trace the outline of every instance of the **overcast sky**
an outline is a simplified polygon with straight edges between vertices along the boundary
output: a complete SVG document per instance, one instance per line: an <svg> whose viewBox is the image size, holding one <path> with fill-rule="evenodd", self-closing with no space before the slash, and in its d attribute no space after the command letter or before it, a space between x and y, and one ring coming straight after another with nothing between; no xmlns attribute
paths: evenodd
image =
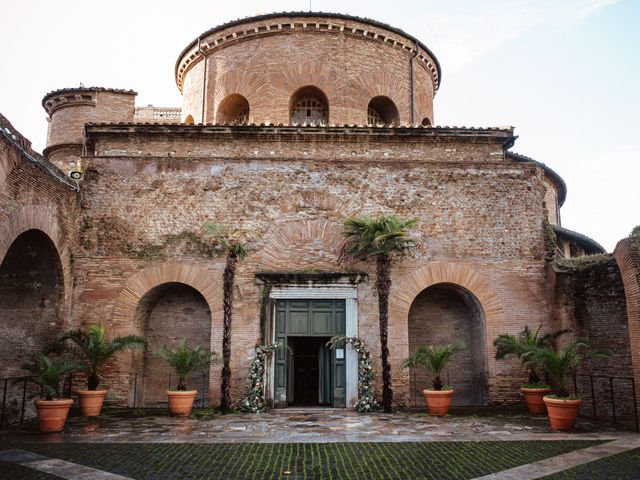
<svg viewBox="0 0 640 480"><path fill-rule="evenodd" d="M562 210L562 225L592 237L609 251L640 222L640 134L640 0L440 1L433 0L355 1L312 0L312 10L364 16L396 26L422 40L437 55L443 70L442 86L436 97L434 122L438 125L483 127L513 125L519 138L512 150L529 156L555 169L568 183L568 198ZM166 0L55 1L3 1L0 17L0 43L3 49L0 110L41 151L45 142L46 122L40 99L50 90L81 85L136 89L138 105L182 106L173 75L176 57L188 43L209 28L236 18L277 11L309 10L309 1L241 1Z"/></svg>

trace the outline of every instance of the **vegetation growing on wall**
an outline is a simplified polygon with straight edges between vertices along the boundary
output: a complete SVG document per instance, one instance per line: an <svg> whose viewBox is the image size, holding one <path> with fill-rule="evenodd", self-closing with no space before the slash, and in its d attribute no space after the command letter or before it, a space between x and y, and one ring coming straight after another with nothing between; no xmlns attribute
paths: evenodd
<svg viewBox="0 0 640 480"><path fill-rule="evenodd" d="M552 224L547 220L545 218L544 225L544 236L546 256L545 258L547 262L552 262L556 257L557 241L557 237Z"/></svg>
<svg viewBox="0 0 640 480"><path fill-rule="evenodd" d="M605 254L584 255L584 256L569 258L560 258L556 259L555 264L560 270L567 272L575 272L584 271L602 266L615 261L612 254L604 253Z"/></svg>

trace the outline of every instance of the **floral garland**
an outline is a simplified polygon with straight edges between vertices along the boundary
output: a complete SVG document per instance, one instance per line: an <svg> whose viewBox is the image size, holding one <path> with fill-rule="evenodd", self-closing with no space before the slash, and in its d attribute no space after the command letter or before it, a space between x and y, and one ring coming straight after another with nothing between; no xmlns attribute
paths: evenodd
<svg viewBox="0 0 640 480"><path fill-rule="evenodd" d="M348 344L352 346L358 355L358 399L354 405L357 411L361 413L371 412L377 409L379 405L375 398L373 386L373 379L374 375L371 360L370 351L364 342L356 337L335 336L330 339L329 344L331 348Z"/></svg>
<svg viewBox="0 0 640 480"><path fill-rule="evenodd" d="M264 393L264 379L266 363L266 359L274 353L278 348L279 344L271 344L267 345L259 345L255 347L256 355L250 367L247 383L249 394L239 405L240 410L244 412L254 413L263 412L266 405Z"/></svg>

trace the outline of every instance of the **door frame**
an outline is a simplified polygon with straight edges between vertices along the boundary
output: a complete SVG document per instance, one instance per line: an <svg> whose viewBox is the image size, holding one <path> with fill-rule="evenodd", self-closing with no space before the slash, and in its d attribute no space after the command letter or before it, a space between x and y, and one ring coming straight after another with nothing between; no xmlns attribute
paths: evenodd
<svg viewBox="0 0 640 480"><path fill-rule="evenodd" d="M358 337L357 285L339 285L305 286L295 285L285 286L273 286L269 293L269 299L278 300L289 300L293 299L304 300L313 300L320 299L345 300L345 335L349 337ZM357 354L350 345L347 345L345 358L346 378L346 408L353 408L358 398L358 359ZM275 393L274 375L275 367L275 360L273 355L269 363L267 384L268 388L267 395L273 402ZM269 333L269 339L271 343L275 342L275 321L272 320ZM272 304L271 318L275 319L276 314L275 309L275 300Z"/></svg>

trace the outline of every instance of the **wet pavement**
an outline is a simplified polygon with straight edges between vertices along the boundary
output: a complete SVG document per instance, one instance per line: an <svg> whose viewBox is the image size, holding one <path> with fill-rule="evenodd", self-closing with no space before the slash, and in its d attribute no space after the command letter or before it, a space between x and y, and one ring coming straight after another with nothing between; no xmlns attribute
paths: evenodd
<svg viewBox="0 0 640 480"><path fill-rule="evenodd" d="M59 434L40 434L34 422L0 432L0 444L31 442L116 443L233 443L237 442L252 443L368 442L527 440L600 440L639 439L640 435L632 431L613 428L609 424L580 419L576 431L566 433L554 432L549 428L546 416L527 414L521 411L498 410L457 411L443 418L431 417L418 411L403 411L386 414L381 413L363 414L341 409L287 409L258 414L197 414L200 418L176 418L167 416L163 411L111 411L95 419L72 416L68 421L64 432Z"/></svg>

